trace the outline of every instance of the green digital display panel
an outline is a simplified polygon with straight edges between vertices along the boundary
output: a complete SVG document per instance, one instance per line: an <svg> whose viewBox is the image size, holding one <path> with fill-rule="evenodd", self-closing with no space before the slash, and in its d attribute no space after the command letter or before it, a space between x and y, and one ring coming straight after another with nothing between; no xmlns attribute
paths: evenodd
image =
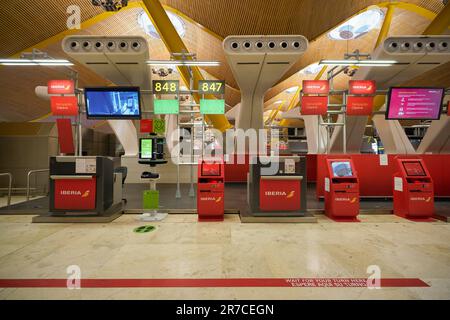
<svg viewBox="0 0 450 320"><path fill-rule="evenodd" d="M160 99L154 99L154 114L178 114L179 112L179 101L174 99L164 99L166 100Z"/></svg>
<svg viewBox="0 0 450 320"><path fill-rule="evenodd" d="M140 158L143 159L152 159L153 139L148 138L143 138L139 141L141 142L140 149Z"/></svg>
<svg viewBox="0 0 450 320"><path fill-rule="evenodd" d="M198 84L198 89L200 94L224 94L225 92L225 81L223 80L200 80Z"/></svg>
<svg viewBox="0 0 450 320"><path fill-rule="evenodd" d="M161 134L165 134L165 120L163 119L153 119L153 129L154 133Z"/></svg>
<svg viewBox="0 0 450 320"><path fill-rule="evenodd" d="M223 99L201 99L200 102L200 113L203 114L224 114L225 112L225 100Z"/></svg>
<svg viewBox="0 0 450 320"><path fill-rule="evenodd" d="M152 85L153 93L156 94L176 94L179 90L179 81L177 80L154 80L152 81Z"/></svg>

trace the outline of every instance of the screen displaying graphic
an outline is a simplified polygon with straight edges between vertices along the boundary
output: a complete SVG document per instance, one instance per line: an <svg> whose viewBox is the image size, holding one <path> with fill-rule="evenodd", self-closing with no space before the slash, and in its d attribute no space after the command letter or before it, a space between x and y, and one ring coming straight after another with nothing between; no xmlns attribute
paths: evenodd
<svg viewBox="0 0 450 320"><path fill-rule="evenodd" d="M152 159L153 157L153 139L149 138L141 138L140 141L140 158L143 159Z"/></svg>
<svg viewBox="0 0 450 320"><path fill-rule="evenodd" d="M87 115L88 118L103 119L141 119L140 96L139 87L106 87L104 88L85 88L85 99Z"/></svg>
<svg viewBox="0 0 450 320"><path fill-rule="evenodd" d="M403 165L408 176L424 176L426 175L424 170L420 162L404 162Z"/></svg>
<svg viewBox="0 0 450 320"><path fill-rule="evenodd" d="M343 162L332 162L331 167L332 165L333 176L336 177L351 177L354 175L353 174L350 162L346 161L341 161Z"/></svg>
<svg viewBox="0 0 450 320"><path fill-rule="evenodd" d="M387 107L386 119L396 120L405 119L436 120L440 118L441 111L444 93L444 88L421 88L407 87L403 88L399 87L394 87L390 89Z"/></svg>
<svg viewBox="0 0 450 320"><path fill-rule="evenodd" d="M201 167L202 169L202 175L205 176L220 176L221 174L220 166L219 164L209 163L203 163Z"/></svg>

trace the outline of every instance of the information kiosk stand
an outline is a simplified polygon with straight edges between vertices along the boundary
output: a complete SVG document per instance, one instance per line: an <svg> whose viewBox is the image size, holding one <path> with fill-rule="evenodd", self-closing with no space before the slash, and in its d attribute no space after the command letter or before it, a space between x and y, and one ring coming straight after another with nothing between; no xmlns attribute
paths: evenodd
<svg viewBox="0 0 450 320"><path fill-rule="evenodd" d="M250 208L250 213L252 216L281 217L301 217L305 215L306 209L306 161L305 157L291 156L268 157L263 163L259 157L252 157L248 182L248 201Z"/></svg>
<svg viewBox="0 0 450 320"><path fill-rule="evenodd" d="M393 193L394 209L394 214L406 218L431 218L434 213L434 191L432 179L422 159L404 159L396 158L398 171L394 176L393 183L394 189Z"/></svg>
<svg viewBox="0 0 450 320"><path fill-rule="evenodd" d="M121 179L114 179L113 162L112 158L97 156L88 157L74 156L58 156L56 157L50 157L50 182L49 209L51 215L105 215L121 211L122 207L121 199L121 195L114 197L114 189L121 190ZM114 188L115 184L119 184L119 188Z"/></svg>
<svg viewBox="0 0 450 320"><path fill-rule="evenodd" d="M352 220L357 221L356 217L359 213L360 206L359 203L359 184L357 174L351 159L327 159L327 169L328 173L325 179L324 193L325 203L325 213L331 218L338 221L343 220L347 221Z"/></svg>
<svg viewBox="0 0 450 320"><path fill-rule="evenodd" d="M223 221L224 217L224 163L222 159L203 159L199 161L198 168L197 200L198 221Z"/></svg>

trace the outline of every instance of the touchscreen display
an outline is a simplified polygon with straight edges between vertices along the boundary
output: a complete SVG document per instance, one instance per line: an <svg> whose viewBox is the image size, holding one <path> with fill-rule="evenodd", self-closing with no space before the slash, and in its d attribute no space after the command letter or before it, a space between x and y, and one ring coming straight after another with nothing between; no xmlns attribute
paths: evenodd
<svg viewBox="0 0 450 320"><path fill-rule="evenodd" d="M331 167L332 165L333 176L336 177L351 177L354 175L353 174L350 162L348 161L342 161L340 162L332 162Z"/></svg>

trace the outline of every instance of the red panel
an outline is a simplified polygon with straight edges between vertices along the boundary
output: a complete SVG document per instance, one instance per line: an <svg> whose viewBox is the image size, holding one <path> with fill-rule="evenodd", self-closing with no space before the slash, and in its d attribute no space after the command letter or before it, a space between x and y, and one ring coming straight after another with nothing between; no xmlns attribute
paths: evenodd
<svg viewBox="0 0 450 320"><path fill-rule="evenodd" d="M243 183L247 182L247 175L249 171L249 158L248 154L247 154L243 156L244 158L244 163L237 163L239 156L237 155L233 155L233 163L229 162L225 163L225 182L239 182Z"/></svg>
<svg viewBox="0 0 450 320"><path fill-rule="evenodd" d="M48 94L74 94L74 82L71 80L49 80L47 86L48 84Z"/></svg>
<svg viewBox="0 0 450 320"><path fill-rule="evenodd" d="M151 119L144 119L140 120L140 132L143 133L149 133L153 132L153 120Z"/></svg>
<svg viewBox="0 0 450 320"><path fill-rule="evenodd" d="M60 150L61 153L68 154L74 154L75 152L74 148L73 135L71 121L70 119L56 119L57 128L58 132L58 139Z"/></svg>
<svg viewBox="0 0 450 320"><path fill-rule="evenodd" d="M301 209L300 200L300 193L301 189L300 185L300 181L290 180L278 180L260 179L260 207L262 211L295 211Z"/></svg>
<svg viewBox="0 0 450 320"><path fill-rule="evenodd" d="M329 92L329 84L328 80L303 80L302 83L302 89L304 94L328 94Z"/></svg>
<svg viewBox="0 0 450 320"><path fill-rule="evenodd" d="M347 115L351 116L353 115L364 116L368 116L372 114L373 104L373 97L357 96L349 96L347 99Z"/></svg>
<svg viewBox="0 0 450 320"><path fill-rule="evenodd" d="M306 157L307 178L307 182L315 182L317 178L317 155L313 154L307 154Z"/></svg>
<svg viewBox="0 0 450 320"><path fill-rule="evenodd" d="M396 165L394 159L399 155L388 155L388 166L380 166L380 159L379 155L371 154L358 154L356 155L351 155L357 172L358 172L360 185L360 197L392 197L393 193L392 177L397 171ZM450 170L450 166L446 165L450 162L450 154L443 154L441 155L423 155L419 156L413 155L402 155L402 158L422 158L433 180L435 188L435 196L442 197L450 197ZM317 174L316 197L323 197L324 179L326 175L326 166L325 159L326 155L317 155ZM339 158L339 155L333 156L332 155L328 158Z"/></svg>
<svg viewBox="0 0 450 320"><path fill-rule="evenodd" d="M350 80L349 83L349 93L352 94L357 94L368 95L375 94L376 90L376 86L375 81L371 80Z"/></svg>
<svg viewBox="0 0 450 320"><path fill-rule="evenodd" d="M76 97L74 96L53 96L50 98L52 114L55 116L74 116L78 115L78 102Z"/></svg>
<svg viewBox="0 0 450 320"><path fill-rule="evenodd" d="M301 114L304 115L324 115L327 113L328 97L326 96L302 96L301 99Z"/></svg>
<svg viewBox="0 0 450 320"><path fill-rule="evenodd" d="M54 203L55 209L70 210L93 210L96 206L96 177L91 179L81 180L67 179L55 180L54 199Z"/></svg>

